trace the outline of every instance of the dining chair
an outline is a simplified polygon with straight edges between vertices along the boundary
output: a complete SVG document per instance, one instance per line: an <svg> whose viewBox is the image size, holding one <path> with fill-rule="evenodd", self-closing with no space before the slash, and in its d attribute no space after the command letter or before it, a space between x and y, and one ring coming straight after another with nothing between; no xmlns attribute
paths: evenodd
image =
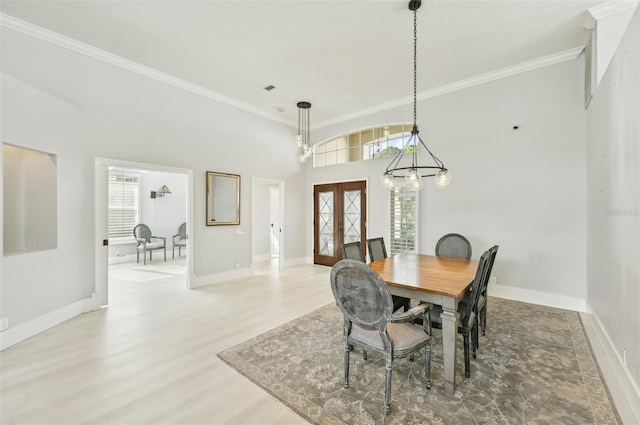
<svg viewBox="0 0 640 425"><path fill-rule="evenodd" d="M464 303L461 301L458 305L458 333L463 335L465 370L465 377L470 378L470 345L473 351L473 357L476 358L476 353L478 337L477 303L480 297L480 291L484 283L484 279L488 279L487 274L489 261L492 253L488 250L481 255L474 279L469 290L468 303ZM442 306L433 304L432 309L431 322L433 327L437 328L441 328L441 320Z"/></svg>
<svg viewBox="0 0 640 425"><path fill-rule="evenodd" d="M342 245L342 259L351 259L360 261L364 263L365 262L365 258L361 248L361 241L356 241L358 242L346 243Z"/></svg>
<svg viewBox="0 0 640 425"><path fill-rule="evenodd" d="M367 245L370 262L373 262L380 259L387 258L387 253L385 245L384 238L380 237L376 238L367 239ZM410 307L410 299L404 297L393 295L392 297L394 305L394 312L400 308L404 311L408 311Z"/></svg>
<svg viewBox="0 0 640 425"><path fill-rule="evenodd" d="M472 248L470 242L463 235L455 233L450 233L441 237L437 242L435 250L436 256L441 256L470 259L472 254Z"/></svg>
<svg viewBox="0 0 640 425"><path fill-rule="evenodd" d="M387 258L387 253L384 238L379 237L375 238L367 239L367 247L370 261L372 262L380 259Z"/></svg>
<svg viewBox="0 0 640 425"><path fill-rule="evenodd" d="M344 317L343 335L344 361L344 389L349 388L350 351L352 346L357 346L366 351L373 352L384 358L386 371L385 380L385 394L384 403L385 413L390 413L392 368L394 359L413 355L424 347L424 384L427 389L431 389L431 374L430 303L421 304L406 312L393 314L393 303L386 284L378 274L364 263L357 260L345 259L336 263L332 268L330 276L331 288L337 304ZM417 318L421 318L424 325L420 326L413 323Z"/></svg>
<svg viewBox="0 0 640 425"><path fill-rule="evenodd" d="M491 275L493 266L499 247L498 245L495 245L489 249L491 255L489 261L486 279L484 280L483 285L480 291L480 297L478 301L477 307L478 317L480 327L482 335L486 335L486 322L487 312L488 294L487 296L488 289L488 285ZM478 348L478 341L476 341L476 348ZM462 301L465 301L464 297Z"/></svg>
<svg viewBox="0 0 640 425"><path fill-rule="evenodd" d="M187 242L186 223L182 223L178 229L178 233L172 236L172 243L173 241L172 250L172 258L175 258L175 248L177 247L179 251L179 258L181 255L181 248L187 246Z"/></svg>
<svg viewBox="0 0 640 425"><path fill-rule="evenodd" d="M137 242L137 263L139 263L139 255L141 251L143 253L144 265L146 265L146 253L149 252L149 259L152 260L152 252L155 250L164 250L164 261L166 261L166 237L153 236L149 227L144 224L139 224L134 227L133 232L135 238ZM156 240L158 242L153 242L152 240Z"/></svg>

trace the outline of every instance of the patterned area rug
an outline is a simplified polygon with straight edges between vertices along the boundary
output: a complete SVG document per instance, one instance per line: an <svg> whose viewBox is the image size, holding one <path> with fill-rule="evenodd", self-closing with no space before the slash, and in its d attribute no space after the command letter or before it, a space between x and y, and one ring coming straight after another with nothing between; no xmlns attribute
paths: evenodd
<svg viewBox="0 0 640 425"><path fill-rule="evenodd" d="M489 298L487 321L487 336L481 336L477 359L471 361L471 378L465 379L462 345L462 337L458 335L457 384L455 395L444 394L441 331L433 330L432 389L427 391L422 385L423 367L422 354L413 363L406 359L395 359L393 368L391 414L384 415L384 361L371 353L365 362L358 348L351 354L350 389L343 388L342 313L332 304L218 354L221 359L313 424L544 424L617 424L616 415L589 346L578 313L495 298Z"/></svg>

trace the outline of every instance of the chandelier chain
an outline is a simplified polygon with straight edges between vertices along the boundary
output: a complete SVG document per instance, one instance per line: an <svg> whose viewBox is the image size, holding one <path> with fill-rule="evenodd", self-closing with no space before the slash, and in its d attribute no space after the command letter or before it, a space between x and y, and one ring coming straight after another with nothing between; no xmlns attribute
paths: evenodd
<svg viewBox="0 0 640 425"><path fill-rule="evenodd" d="M414 12L414 70L413 68L414 74L414 94L413 105L414 113L413 126L416 127L417 125L417 8L412 12Z"/></svg>

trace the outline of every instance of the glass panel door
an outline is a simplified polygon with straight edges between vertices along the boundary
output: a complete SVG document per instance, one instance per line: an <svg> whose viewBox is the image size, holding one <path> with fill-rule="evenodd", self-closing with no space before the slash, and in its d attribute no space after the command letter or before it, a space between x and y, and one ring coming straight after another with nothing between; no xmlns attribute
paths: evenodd
<svg viewBox="0 0 640 425"><path fill-rule="evenodd" d="M334 226L334 191L326 191L319 193L319 244L319 254L323 256L334 256L334 241L335 237Z"/></svg>
<svg viewBox="0 0 640 425"><path fill-rule="evenodd" d="M331 266L342 258L341 244L360 241L363 254L365 254L366 204L366 181L339 183L314 186L314 263Z"/></svg>

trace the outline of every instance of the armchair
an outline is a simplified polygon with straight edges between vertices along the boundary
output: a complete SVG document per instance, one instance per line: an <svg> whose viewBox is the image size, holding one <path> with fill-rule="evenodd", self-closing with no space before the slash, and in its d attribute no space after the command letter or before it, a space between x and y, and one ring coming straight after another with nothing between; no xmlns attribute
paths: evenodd
<svg viewBox="0 0 640 425"><path fill-rule="evenodd" d="M144 224L139 224L134 227L133 232L134 236L137 241L137 261L139 264L139 255L141 251L143 253L144 265L146 265L146 254L149 250L149 259L152 260L152 254L153 250L158 250L162 249L164 252L164 261L166 261L166 237L153 236L149 227ZM153 238L157 242L152 242Z"/></svg>
<svg viewBox="0 0 640 425"><path fill-rule="evenodd" d="M172 258L175 259L175 248L178 247L179 253L179 258L181 255L181 248L187 246L187 239L188 237L186 231L186 223L183 223L179 226L178 233L172 236L172 240L173 244L172 249Z"/></svg>

